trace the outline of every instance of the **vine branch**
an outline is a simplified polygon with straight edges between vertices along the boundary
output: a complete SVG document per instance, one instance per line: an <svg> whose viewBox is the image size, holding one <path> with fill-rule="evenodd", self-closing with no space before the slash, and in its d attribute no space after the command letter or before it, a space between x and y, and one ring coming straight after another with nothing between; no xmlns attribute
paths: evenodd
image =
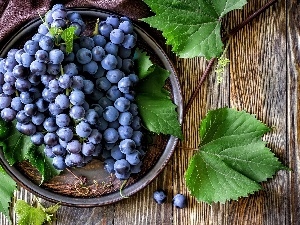
<svg viewBox="0 0 300 225"><path fill-rule="evenodd" d="M249 23L255 18L257 17L271 6L277 2L279 0L271 0L259 9L252 14L239 24L229 31L227 36L222 40L225 41L229 39L229 37L233 36L236 34ZM212 58L209 62L203 74L200 79L196 88L193 92L192 95L189 100L185 107L184 112L184 116L188 113L189 109L190 109L193 102L197 96L206 77L210 74L215 61L216 61L216 58Z"/></svg>

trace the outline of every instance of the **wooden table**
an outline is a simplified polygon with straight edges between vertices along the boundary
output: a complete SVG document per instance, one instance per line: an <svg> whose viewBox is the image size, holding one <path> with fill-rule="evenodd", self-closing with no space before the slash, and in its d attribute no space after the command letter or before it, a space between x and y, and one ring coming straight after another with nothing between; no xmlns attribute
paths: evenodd
<svg viewBox="0 0 300 225"><path fill-rule="evenodd" d="M298 79L300 68L300 2L295 0L279 0L278 2L237 33L231 40L227 55L231 62L225 72L223 81L219 84L214 73L210 74L203 85L188 114L183 125L184 141L179 144L171 160L161 174L147 187L133 196L118 203L103 207L81 208L62 206L57 213L57 221L53 224L62 225L93 225L108 224L121 225L138 224L152 225L157 224L200 225L204 224L221 225L275 225L300 224L300 157L298 128L300 123L298 111L300 92L300 83ZM229 201L225 204L213 204L197 203L195 199L189 195L185 185L184 174L194 151L188 149L197 147L199 143L198 132L199 123L208 110L227 106L250 112L269 126L274 127L273 131L264 137L269 146L285 165L291 168L291 172L279 171L273 179L263 183L263 189L247 198L242 198L238 201ZM184 99L187 103L207 64L203 58L185 59L176 58L167 48L168 53L173 60L177 69ZM260 7L267 3L267 0L249 0L243 10L237 10L229 14L224 20L225 31L231 29ZM188 196L188 207L180 210L173 207L171 202L173 194L182 193ZM152 194L158 188L165 188L168 193L168 202L162 205L157 205L152 198ZM33 200L33 195L21 188L16 194L16 198L22 198L29 202ZM1 215L0 220L3 225L9 224ZM15 222L15 215L11 213Z"/></svg>

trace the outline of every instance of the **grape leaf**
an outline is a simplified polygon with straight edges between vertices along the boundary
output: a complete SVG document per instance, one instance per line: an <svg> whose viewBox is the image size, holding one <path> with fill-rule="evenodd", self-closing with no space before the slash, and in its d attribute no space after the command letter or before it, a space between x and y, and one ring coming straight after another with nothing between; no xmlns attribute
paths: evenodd
<svg viewBox="0 0 300 225"><path fill-rule="evenodd" d="M67 53L71 53L73 50L73 42L76 36L75 33L76 28L72 26L70 27L69 27L62 31L61 36L61 38L65 41L66 47L66 51Z"/></svg>
<svg viewBox="0 0 300 225"><path fill-rule="evenodd" d="M10 165L27 160L36 168L37 168L40 173L42 177L42 182L50 179L55 176L59 174L60 171L56 170L52 165L51 159L48 159L43 153L43 146L38 147L31 142L30 137L22 134L15 128L13 122L7 126L9 126L10 132L8 136L0 141L0 146L2 147L4 156Z"/></svg>
<svg viewBox="0 0 300 225"><path fill-rule="evenodd" d="M145 64L146 69L140 70L140 74L138 76L143 78L139 82L136 88L136 100L141 118L146 128L151 131L156 133L169 134L177 137L182 138L182 133L180 124L178 120L178 115L176 111L177 106L173 103L170 97L170 94L164 87L166 79L169 77L170 72L156 65L152 65L152 64L149 58L146 54L139 54L141 55L137 58L139 67L143 67Z"/></svg>
<svg viewBox="0 0 300 225"><path fill-rule="evenodd" d="M241 112L227 108L223 108L210 111L201 123L199 132L200 140L199 151L194 155L187 169L185 176L187 186L191 193L197 200L209 203L216 202L224 202L231 199L236 200L240 197L245 197L252 193L261 189L259 182L265 181L273 176L275 172L281 169L286 169L266 146L266 142L262 141L261 137L271 129L262 123L253 116L243 111Z"/></svg>
<svg viewBox="0 0 300 225"><path fill-rule="evenodd" d="M8 175L4 169L0 166L0 181L1 179L0 186L0 193L1 191L0 198L0 212L4 214L8 219L10 219L9 214L9 205L13 196L14 192L16 189L16 184L14 180Z"/></svg>
<svg viewBox="0 0 300 225"><path fill-rule="evenodd" d="M191 58L197 56L205 56L207 59L219 56L222 52L223 45L220 34L221 22L221 18L229 12L233 10L242 8L247 2L246 0L218 0L220 1L204 0L195 1L193 0L182 1L176 0L167 0L163 1L157 0L144 0L144 1L156 15L154 16L142 19L151 26L162 31L163 36L166 38L166 43L172 45L172 50L179 56L183 58Z"/></svg>
<svg viewBox="0 0 300 225"><path fill-rule="evenodd" d="M147 55L146 52L144 52L137 48L134 55L135 65L137 74L139 77L139 79L145 78L147 76L154 70L155 66Z"/></svg>

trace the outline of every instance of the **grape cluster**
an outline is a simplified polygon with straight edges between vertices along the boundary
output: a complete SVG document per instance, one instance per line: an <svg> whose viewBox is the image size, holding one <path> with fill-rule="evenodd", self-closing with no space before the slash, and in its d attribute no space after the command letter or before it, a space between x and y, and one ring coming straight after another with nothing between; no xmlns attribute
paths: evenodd
<svg viewBox="0 0 300 225"><path fill-rule="evenodd" d="M69 13L63 5L57 3L45 16L45 22L38 27L38 32L29 40L25 43L22 49L11 49L8 53L6 58L0 59L0 102L1 118L8 122L16 120L16 129L23 134L30 136L33 143L37 145L45 145L44 152L47 157L53 158L53 166L61 171L67 167L81 167L90 161L92 157L103 156L105 168L109 173L114 173L118 179L128 179L131 173L139 173L141 164L141 157L143 156L141 122L135 102L134 86L138 83L138 77L134 72L133 53L137 38L130 20L125 17L109 16L98 24L98 34L91 37L83 35L85 24L80 14L75 12ZM68 27L75 27L75 35L79 37L73 42L73 49L72 53L67 53L65 43L59 43L53 33L49 32L49 28L64 29Z"/></svg>

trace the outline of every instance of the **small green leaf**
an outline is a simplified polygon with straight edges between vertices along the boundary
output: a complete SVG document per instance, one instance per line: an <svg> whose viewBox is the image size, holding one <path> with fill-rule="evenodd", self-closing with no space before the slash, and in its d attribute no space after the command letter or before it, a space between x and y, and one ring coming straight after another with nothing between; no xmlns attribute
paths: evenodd
<svg viewBox="0 0 300 225"><path fill-rule="evenodd" d="M11 200L14 194L14 191L18 189L16 187L17 185L13 179L8 175L4 169L0 166L0 181L1 179L0 186L0 212L3 213L10 221L9 212L9 206L11 202Z"/></svg>
<svg viewBox="0 0 300 225"><path fill-rule="evenodd" d="M172 45L172 50L181 57L186 58L191 58L197 56L204 56L208 59L219 56L222 52L223 44L221 40L220 30L221 28L221 18L229 12L233 10L242 8L247 2L246 0L218 0L220 1L202 0L197 1L191 0L184 1L174 0L167 0L163 1L157 0L144 0L146 3L156 15L148 18L144 18L143 21L147 22L149 25L162 31L163 36L167 39L166 43Z"/></svg>
<svg viewBox="0 0 300 225"><path fill-rule="evenodd" d="M61 28L56 27L52 27L49 29L49 33L53 36L56 36L61 34L62 30Z"/></svg>
<svg viewBox="0 0 300 225"><path fill-rule="evenodd" d="M155 68L155 67L149 57L150 56L147 56L146 52L144 52L137 48L134 55L135 65L137 74L139 77L139 79L142 79L149 75Z"/></svg>
<svg viewBox="0 0 300 225"><path fill-rule="evenodd" d="M68 29L63 30L61 34L61 38L65 41L66 47L66 51L67 53L71 53L73 50L73 42L76 36L75 33L76 28L72 26L70 27L66 28Z"/></svg>
<svg viewBox="0 0 300 225"><path fill-rule="evenodd" d="M136 90L136 100L138 107L140 115L144 124L147 129L155 133L169 134L177 137L182 138L182 133L180 124L178 120L178 114L176 110L177 106L174 104L170 98L170 93L164 88L166 79L169 77L170 72L158 66L152 64L149 58L150 57L143 53L137 58L137 64L142 66L145 65L144 70L140 70L142 75L138 75L143 77L138 84Z"/></svg>
<svg viewBox="0 0 300 225"><path fill-rule="evenodd" d="M10 165L27 160L36 168L37 168L40 173L42 177L42 182L50 179L61 172L57 170L52 166L52 160L45 156L43 152L43 146L37 146L32 143L30 137L22 134L15 128L14 123L8 125L10 132L8 136L0 142L0 147L1 145L4 155L5 159L9 162Z"/></svg>
<svg viewBox="0 0 300 225"><path fill-rule="evenodd" d="M44 209L40 208L36 208L30 205L26 202L23 200L17 200L15 206L15 211L17 215L18 219L18 225L41 225L46 221L47 217L47 213L42 210Z"/></svg>
<svg viewBox="0 0 300 225"><path fill-rule="evenodd" d="M187 186L191 193L197 200L209 203L216 202L224 202L231 199L236 200L240 197L245 197L261 188L258 183L266 180L274 175L277 170L286 169L266 146L266 143L261 140L262 135L271 130L266 125L257 120L254 116L242 111L242 112L227 108L223 108L210 111L201 123L199 132L201 141L198 152L193 156L185 175Z"/></svg>

